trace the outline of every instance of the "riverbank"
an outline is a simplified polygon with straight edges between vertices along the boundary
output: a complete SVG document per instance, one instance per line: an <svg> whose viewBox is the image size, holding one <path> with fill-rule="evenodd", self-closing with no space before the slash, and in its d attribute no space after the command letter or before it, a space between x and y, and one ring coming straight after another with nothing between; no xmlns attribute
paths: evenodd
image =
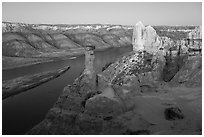
<svg viewBox="0 0 204 137"><path fill-rule="evenodd" d="M44 55L40 57L31 58L17 57L12 57L2 56L2 70L6 70L18 68L28 66L39 64L50 62L58 61L62 60L66 60L70 58L82 55L84 55L85 51L84 49L81 49L77 50L73 50L69 52L65 52L61 53L60 52L50 53L46 55ZM103 47L95 49L95 51L100 51L107 50L113 48L122 48L120 47ZM131 45L126 45L129 46Z"/></svg>
<svg viewBox="0 0 204 137"><path fill-rule="evenodd" d="M2 84L2 99L5 99L9 97L20 93L28 90L35 87L40 85L53 79L60 76L61 75L70 69L69 65L68 67L63 68L58 70L45 72L32 75L29 75L21 77L16 78L11 80L3 81Z"/></svg>

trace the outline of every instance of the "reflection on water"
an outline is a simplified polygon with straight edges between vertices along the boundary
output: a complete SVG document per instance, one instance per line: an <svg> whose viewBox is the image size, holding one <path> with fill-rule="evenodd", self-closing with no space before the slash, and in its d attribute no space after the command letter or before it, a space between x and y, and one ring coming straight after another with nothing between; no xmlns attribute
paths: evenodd
<svg viewBox="0 0 204 137"><path fill-rule="evenodd" d="M24 75L37 73L45 71L58 69L68 65L72 67L64 74L57 78L30 90L8 98L2 101L2 119L3 123L2 128L3 134L24 134L28 130L38 123L43 120L47 112L53 105L62 91L65 86L69 84L72 84L75 79L80 75L84 68L84 56L79 56L78 58L61 61L45 63L46 64L40 64L32 66L25 67L4 71L3 72L3 80L10 79ZM96 72L101 72L103 67L108 63L112 62L124 53L132 51L132 47L124 47L122 48L114 48L108 49L104 51L99 51L95 52L95 64Z"/></svg>

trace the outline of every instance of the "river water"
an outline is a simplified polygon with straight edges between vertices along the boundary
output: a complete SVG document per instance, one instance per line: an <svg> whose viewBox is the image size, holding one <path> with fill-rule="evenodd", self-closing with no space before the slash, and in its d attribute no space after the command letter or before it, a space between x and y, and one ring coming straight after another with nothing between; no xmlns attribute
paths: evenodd
<svg viewBox="0 0 204 137"><path fill-rule="evenodd" d="M59 77L30 90L8 98L2 101L2 134L23 134L44 119L45 116L49 109L51 108L66 85L71 85L75 79L79 76L84 69L84 55L74 58L61 61L53 62L18 68L15 69L5 70L2 73L2 80L6 80L14 78L25 75L33 74L38 73L45 71L54 70L67 66L71 66L71 68L65 73ZM132 47L128 47L114 48L107 49L103 51L95 51L95 60L94 64L97 74L101 72L103 67L108 63L113 62L119 57L128 52L132 51Z"/></svg>

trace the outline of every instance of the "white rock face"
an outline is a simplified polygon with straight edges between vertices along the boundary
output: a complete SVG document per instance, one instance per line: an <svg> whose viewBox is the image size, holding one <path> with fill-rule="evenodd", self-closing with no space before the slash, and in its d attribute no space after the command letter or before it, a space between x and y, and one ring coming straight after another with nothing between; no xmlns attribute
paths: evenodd
<svg viewBox="0 0 204 137"><path fill-rule="evenodd" d="M150 53L154 53L158 51L161 46L162 48L162 41L161 39L157 34L154 28L150 26L145 27L142 23L143 22L138 22L135 26L133 30L133 36L132 40L133 48L134 51L144 50Z"/></svg>
<svg viewBox="0 0 204 137"><path fill-rule="evenodd" d="M134 51L144 50L144 46L145 38L144 34L145 35L144 33L145 27L142 23L143 22L138 22L135 26L133 30L133 36L132 40L133 48Z"/></svg>
<svg viewBox="0 0 204 137"><path fill-rule="evenodd" d="M145 41L144 48L147 52L152 53L157 52L162 45L162 43L161 39L157 34L153 27L149 26L145 28L146 37Z"/></svg>

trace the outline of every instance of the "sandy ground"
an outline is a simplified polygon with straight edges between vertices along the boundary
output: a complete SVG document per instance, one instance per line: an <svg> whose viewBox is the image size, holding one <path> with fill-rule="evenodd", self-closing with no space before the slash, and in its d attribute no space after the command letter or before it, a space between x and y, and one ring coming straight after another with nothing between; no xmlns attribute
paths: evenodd
<svg viewBox="0 0 204 137"><path fill-rule="evenodd" d="M200 87L196 88L176 87L170 87L165 89L161 89L156 93L146 93L146 95L139 96L135 97L134 98L135 109L134 110L136 115L141 115L141 119L142 118L149 123L151 123L148 129L149 130L151 131L151 134L201 134L202 132L202 88ZM164 112L165 108L169 108L171 107L178 107L184 115L184 119L171 120L167 120L165 117Z"/></svg>
<svg viewBox="0 0 204 137"><path fill-rule="evenodd" d="M159 92L147 92L140 95L130 97L128 100L124 100L125 106L131 108L132 111L129 111L121 115L121 119L125 125L130 131L129 135L130 134L138 134L134 131L141 131L144 135L146 131L147 134L161 134L172 135L176 134L180 135L193 134L202 134L202 87L192 88L188 88L183 86L173 87L166 86L156 90ZM168 108L172 108L178 107L181 111L184 116L185 117L180 119L170 120L166 119L164 111ZM116 97L115 99L114 91L111 87L107 87L100 96L104 96L110 99L118 101Z"/></svg>

